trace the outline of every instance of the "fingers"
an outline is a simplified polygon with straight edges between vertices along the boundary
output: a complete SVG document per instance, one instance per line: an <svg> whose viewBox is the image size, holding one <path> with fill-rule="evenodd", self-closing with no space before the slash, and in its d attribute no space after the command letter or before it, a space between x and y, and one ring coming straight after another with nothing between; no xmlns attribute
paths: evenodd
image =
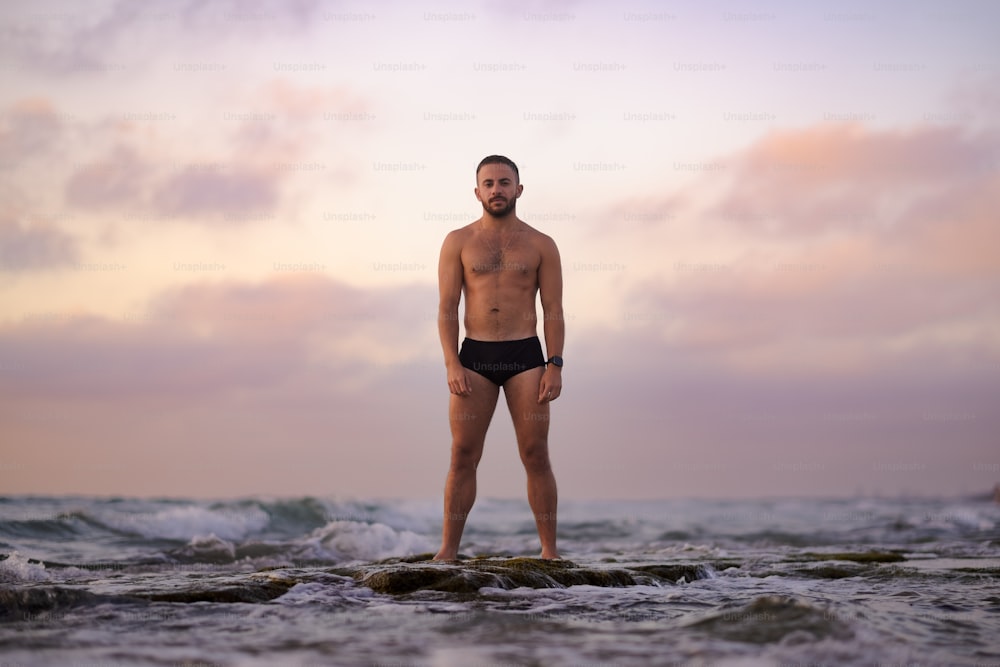
<svg viewBox="0 0 1000 667"><path fill-rule="evenodd" d="M541 384L538 399L538 403L541 404L552 401L557 399L561 393L561 388L553 388L543 381Z"/></svg>
<svg viewBox="0 0 1000 667"><path fill-rule="evenodd" d="M450 379L448 383L451 393L461 396L465 396L470 395L472 391L472 387L467 375L463 373L457 377Z"/></svg>

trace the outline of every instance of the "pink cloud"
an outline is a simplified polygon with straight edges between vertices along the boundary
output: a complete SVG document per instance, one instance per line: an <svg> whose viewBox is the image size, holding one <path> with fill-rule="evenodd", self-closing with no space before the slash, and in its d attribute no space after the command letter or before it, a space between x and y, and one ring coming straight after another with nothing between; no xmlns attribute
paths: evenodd
<svg viewBox="0 0 1000 667"><path fill-rule="evenodd" d="M989 173L999 141L991 135L968 135L955 126L920 126L907 130L871 130L860 124L832 124L815 127L771 132L745 151L727 160L731 174L722 197L708 214L739 223L739 227L752 234L806 235L833 232L899 234L897 218L918 212L927 202L974 182L978 188Z"/></svg>
<svg viewBox="0 0 1000 667"><path fill-rule="evenodd" d="M27 69L61 77L116 71L133 71L136 66L146 66L157 57L184 51L184 44L192 38L202 43L223 44L233 38L261 40L276 36L298 35L314 26L316 18L327 5L316 0L277 1L249 6L238 0L180 0L163 6L130 0L118 0L102 9L90 8L86 11L56 12L58 20L54 20L45 12L26 12L5 17L5 38L0 43L0 54ZM131 50L127 56L121 55L133 40L140 40L150 35L154 35L159 48Z"/></svg>
<svg viewBox="0 0 1000 667"><path fill-rule="evenodd" d="M142 201L144 191L152 170L146 161L131 147L118 143L104 156L79 168L71 175L66 184L65 195L67 202L72 205L84 208L131 207Z"/></svg>
<svg viewBox="0 0 1000 667"><path fill-rule="evenodd" d="M356 91L347 86L324 85L304 86L286 78L276 78L269 81L264 85L260 95L266 105L291 118L313 120L321 118L323 113L365 116L372 113L371 104Z"/></svg>
<svg viewBox="0 0 1000 667"><path fill-rule="evenodd" d="M632 220L631 224L615 226L617 249L631 248L634 267L654 260L644 249L661 246L654 275L624 288L617 327L646 323L665 344L676 345L708 363L758 375L796 368L807 374L836 374L923 361L932 352L950 364L953 372L964 372L1000 357L993 331L997 323L993 292L1000 274L1000 229L994 219L1000 205L1000 172L990 160L1000 146L1000 138L991 133L966 133L950 127L917 126L908 130L882 130L856 125L833 125L774 132L722 162L732 166L728 175L709 174L684 193L630 197L609 209L603 219ZM678 237L688 244L675 250Z"/></svg>
<svg viewBox="0 0 1000 667"><path fill-rule="evenodd" d="M11 167L33 158L46 151L57 141L64 128L64 124L49 99L38 97L30 97L16 101L0 118L0 169Z"/></svg>
<svg viewBox="0 0 1000 667"><path fill-rule="evenodd" d="M101 210L123 210L186 223L241 225L266 218L282 207L285 190L299 178L320 174L348 183L358 178L357 166L347 158L315 155L324 113L365 114L366 104L345 88L300 86L278 78L255 92L245 104L250 108L295 122L252 122L227 124L220 147L208 155L204 146L174 141L170 132L184 131L171 125L144 132L129 123L110 118L91 136L103 152L73 170L64 184L65 201L74 207Z"/></svg>
<svg viewBox="0 0 1000 667"><path fill-rule="evenodd" d="M432 285L362 290L318 275L278 276L263 282L190 285L159 294L146 312L118 320L82 316L19 322L0 328L0 423L4 423L3 459L17 465L18 478L3 480L8 492L192 495L301 494L432 497L439 495L448 459L447 395L434 324L436 297ZM564 497L642 497L849 494L862 489L878 492L952 493L976 489L973 464L988 460L998 423L990 401L997 391L995 374L983 367L957 373L940 349L916 348L897 363L860 367L835 375L812 372L807 365L772 365L767 373L746 373L722 363L687 339L664 337L658 325L639 323L617 330L571 329L566 352L565 394L553 411L552 451ZM482 467L480 483L485 494L521 497L524 486L507 418L499 411L488 441L488 464ZM875 466L881 462L921 465L921 474L889 478ZM735 327L752 324L754 313L744 311L727 323Z"/></svg>
<svg viewBox="0 0 1000 667"><path fill-rule="evenodd" d="M273 175L249 168L235 167L221 169L215 168L187 167L164 181L154 196L152 203L156 210L172 217L191 218L226 216L231 220L243 220L249 214L273 211L279 197Z"/></svg>
<svg viewBox="0 0 1000 667"><path fill-rule="evenodd" d="M404 358L426 358L428 337L434 333L433 316L436 304L432 287L420 286L363 290L320 276L294 275L276 277L260 283L193 284L158 294L144 312L128 313L119 320L82 315L24 321L0 331L0 340L16 371L0 392L58 396L80 399L97 396L129 397L206 395L281 381L309 367L348 368L381 364L380 350L396 352ZM414 334L407 343L401 332Z"/></svg>
<svg viewBox="0 0 1000 667"><path fill-rule="evenodd" d="M166 155L164 148L116 130L112 135L116 141L104 154L80 166L69 175L64 187L65 201L72 206L86 209L123 210L133 213L145 211L159 218L184 222L216 224L220 221L244 223L275 210L280 203L280 186L293 172L279 168L300 153L301 149L277 136L252 134L252 130L238 130L229 138L232 160L184 160Z"/></svg>
<svg viewBox="0 0 1000 667"><path fill-rule="evenodd" d="M146 311L112 319L84 315L27 319L0 327L0 423L4 423L3 457L24 469L16 482L3 481L4 489L45 489L61 492L212 495L240 493L352 492L359 492L399 464L405 468L392 476L392 489L438 489L447 457L446 393L435 339L436 294L428 285L363 290L317 275L287 275L256 283L190 285L159 294ZM427 450L413 446L413 435L426 429L443 459L429 464ZM437 419L429 425L425 416L433 411Z"/></svg>
<svg viewBox="0 0 1000 667"><path fill-rule="evenodd" d="M267 162L267 156L274 158L284 152L281 146L262 148L262 141L248 140L237 135L235 153L249 152L252 143L262 150L251 160L234 160L230 163L216 162L204 163L192 162L175 169L165 169L157 166L171 162L157 157L153 148L143 152L129 144L117 143L104 155L76 169L65 183L65 199L68 204L78 208L138 211L148 211L159 217L193 223L244 222L274 210L280 202L280 184L283 177L277 161Z"/></svg>
<svg viewBox="0 0 1000 667"><path fill-rule="evenodd" d="M79 260L78 242L76 238L54 227L38 224L26 226L9 220L0 220L0 271L26 271L70 266Z"/></svg>

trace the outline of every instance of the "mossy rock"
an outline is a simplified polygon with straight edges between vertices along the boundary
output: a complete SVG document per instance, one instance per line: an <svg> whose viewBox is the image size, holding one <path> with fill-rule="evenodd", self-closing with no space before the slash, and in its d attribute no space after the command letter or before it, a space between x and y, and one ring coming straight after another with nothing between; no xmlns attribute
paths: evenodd
<svg viewBox="0 0 1000 667"><path fill-rule="evenodd" d="M486 586L508 590L521 587L540 588L561 588L576 585L590 585L606 587L634 586L638 581L626 570L581 568L571 561L528 558L516 558L500 559L483 557L456 564L443 562L431 564L403 563L390 564L371 570L358 570L353 576L363 585L371 588L377 592L398 595L423 590L430 590L457 593L474 593Z"/></svg>
<svg viewBox="0 0 1000 667"><path fill-rule="evenodd" d="M807 560L822 561L826 560L835 561L847 561L864 564L871 563L891 563L902 562L907 560L902 554L894 551L869 551L867 552L812 553L805 553L801 554L801 558Z"/></svg>
<svg viewBox="0 0 1000 667"><path fill-rule="evenodd" d="M485 572L478 572L440 565L434 566L389 568L367 573L358 571L355 576L361 584L377 592L396 595L410 593L420 590L433 590L454 593L474 593L484 586L496 585L496 578Z"/></svg>
<svg viewBox="0 0 1000 667"><path fill-rule="evenodd" d="M291 581L271 581L216 588L197 588L158 592L138 592L131 594L138 598L158 602L179 602L183 603L204 602L229 603L257 603L270 601L284 594L295 584Z"/></svg>
<svg viewBox="0 0 1000 667"><path fill-rule="evenodd" d="M846 561L842 563L832 564L823 564L815 566L800 568L795 570L796 574L809 578L833 580L860 576L871 569L862 566L866 564L859 564Z"/></svg>
<svg viewBox="0 0 1000 667"><path fill-rule="evenodd" d="M582 568L572 561L560 559L545 559L516 557L507 559L475 559L467 565L490 572L505 580L505 588L527 587L536 588L552 588L576 585L590 585L606 587L616 587L636 585L635 579L627 570Z"/></svg>
<svg viewBox="0 0 1000 667"><path fill-rule="evenodd" d="M127 602L139 602L122 596L97 595L83 590L58 587L29 587L25 588L0 588L0 621L35 620L44 620L48 614L56 618L67 609L104 602L122 603Z"/></svg>

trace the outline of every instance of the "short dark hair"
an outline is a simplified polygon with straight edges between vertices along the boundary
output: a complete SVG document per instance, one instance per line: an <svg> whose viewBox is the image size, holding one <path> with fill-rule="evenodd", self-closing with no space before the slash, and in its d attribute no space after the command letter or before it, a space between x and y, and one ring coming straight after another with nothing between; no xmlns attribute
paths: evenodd
<svg viewBox="0 0 1000 667"><path fill-rule="evenodd" d="M501 155L489 155L481 160L476 170L476 174L478 179L478 174L482 167L488 164L502 164L508 166L513 170L519 183L519 171L517 165L512 160L505 156Z"/></svg>

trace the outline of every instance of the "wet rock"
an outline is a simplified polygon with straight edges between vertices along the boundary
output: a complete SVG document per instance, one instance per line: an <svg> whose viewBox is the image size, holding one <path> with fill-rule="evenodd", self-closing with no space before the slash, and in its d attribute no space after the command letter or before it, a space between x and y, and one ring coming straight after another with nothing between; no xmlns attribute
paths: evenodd
<svg viewBox="0 0 1000 667"><path fill-rule="evenodd" d="M831 580L854 577L863 575L870 571L871 566L864 564L855 563L847 561L842 563L824 563L816 565L794 569L794 573L802 577L821 579L827 579Z"/></svg>
<svg viewBox="0 0 1000 667"><path fill-rule="evenodd" d="M849 625L831 612L814 607L804 602L783 596L763 596L742 607L738 607L714 614L694 622L688 626L725 640L757 644L764 644L776 642L797 643L816 641L827 638L850 639L854 634Z"/></svg>
<svg viewBox="0 0 1000 667"><path fill-rule="evenodd" d="M901 553L893 551L868 551L866 552L811 553L802 553L796 560L802 559L807 560L850 561L857 563L889 563L902 562L907 560Z"/></svg>
<svg viewBox="0 0 1000 667"><path fill-rule="evenodd" d="M61 587L43 587L11 588L0 589L0 621L14 622L28 620L44 620L49 617L60 614L71 608L104 602L128 602L127 598L98 595L86 591Z"/></svg>
<svg viewBox="0 0 1000 667"><path fill-rule="evenodd" d="M498 578L489 573L452 567L442 564L430 566L389 568L367 573L361 572L356 576L361 584L379 593L398 594L411 593L418 590L434 590L455 593L474 593L484 586L496 586L501 583Z"/></svg>
<svg viewBox="0 0 1000 667"><path fill-rule="evenodd" d="M420 590L430 590L470 594L484 587L511 589L522 587L539 588L560 588L577 585L588 585L606 587L619 587L656 583L668 579L672 582L681 577L668 577L679 572L694 578L702 578L704 573L693 566L667 572L667 578L648 569L638 570L621 568L581 567L571 561L516 557L512 558L477 558L456 563L436 562L407 562L384 563L359 569L353 575L361 584L381 593L404 594Z"/></svg>
<svg viewBox="0 0 1000 667"><path fill-rule="evenodd" d="M157 591L137 592L133 593L134 597L157 602L178 602L182 603L205 602L228 603L255 603L266 602L282 595L290 589L294 582L278 580L269 580L256 582L247 582L237 585L214 587L200 587L184 588L167 591Z"/></svg>

